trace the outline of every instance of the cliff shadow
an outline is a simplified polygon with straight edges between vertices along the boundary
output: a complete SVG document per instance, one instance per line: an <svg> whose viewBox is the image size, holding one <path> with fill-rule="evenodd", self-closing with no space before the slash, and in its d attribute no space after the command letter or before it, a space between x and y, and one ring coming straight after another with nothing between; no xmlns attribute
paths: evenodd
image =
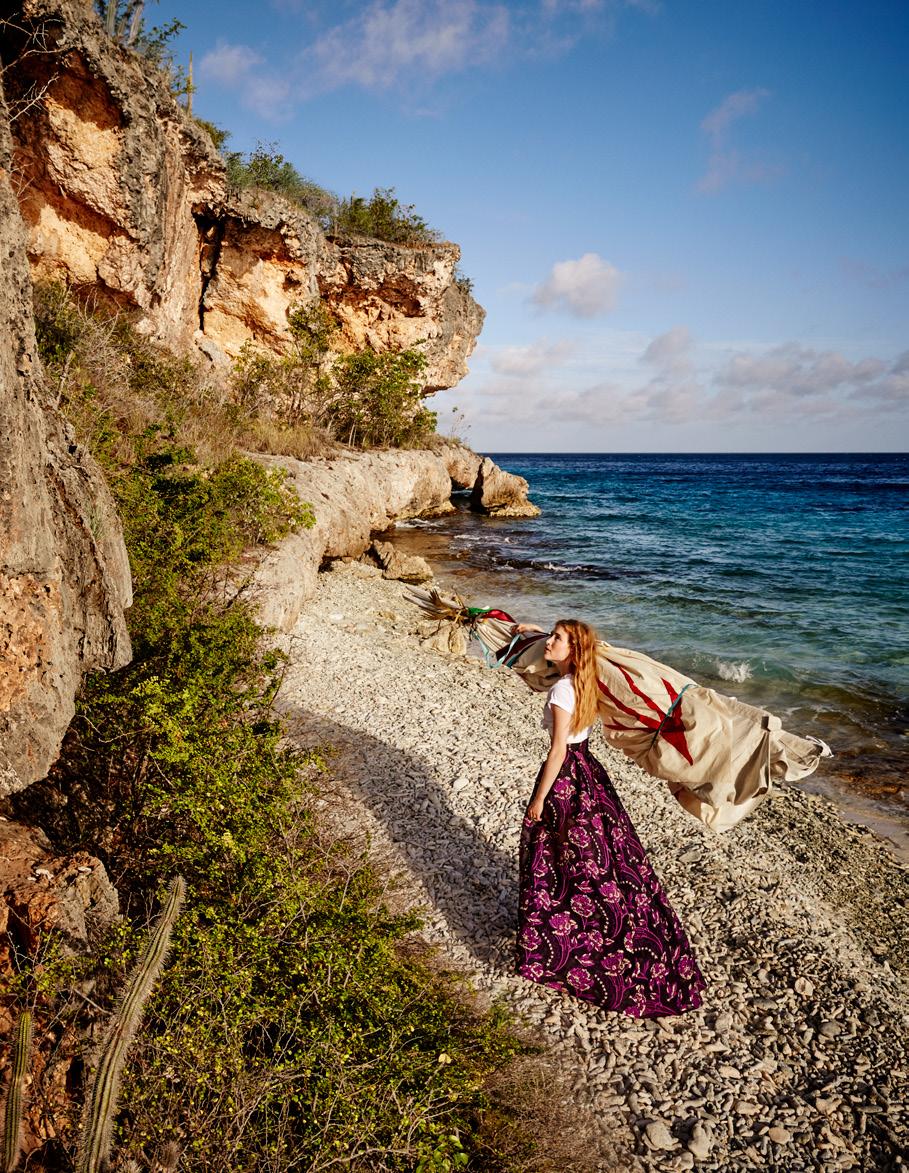
<svg viewBox="0 0 909 1173"><path fill-rule="evenodd" d="M444 917L451 933L481 964L506 972L512 972L518 901L518 870L517 847L513 853L490 841L478 823L453 809L426 756L394 746L352 728L299 707L281 706L289 740L301 748L332 746L336 752L331 761L329 773L367 807L424 888L428 898ZM516 819L519 824L522 812L516 805Z"/></svg>

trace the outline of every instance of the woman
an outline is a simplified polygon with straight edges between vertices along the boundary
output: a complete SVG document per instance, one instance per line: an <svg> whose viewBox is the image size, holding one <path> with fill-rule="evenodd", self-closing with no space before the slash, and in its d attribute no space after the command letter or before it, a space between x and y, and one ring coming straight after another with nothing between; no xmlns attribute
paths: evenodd
<svg viewBox="0 0 909 1173"><path fill-rule="evenodd" d="M588 735L597 715L596 634L587 624L571 619L558 621L546 644L546 656L560 673L549 693L542 723L550 731L551 747L537 778L523 824L520 851L520 897L516 969L524 977L610 1009L638 1017L672 1016L698 1007L705 984L685 934L648 861L636 833L602 765L589 751ZM521 623L515 632L543 629Z"/></svg>

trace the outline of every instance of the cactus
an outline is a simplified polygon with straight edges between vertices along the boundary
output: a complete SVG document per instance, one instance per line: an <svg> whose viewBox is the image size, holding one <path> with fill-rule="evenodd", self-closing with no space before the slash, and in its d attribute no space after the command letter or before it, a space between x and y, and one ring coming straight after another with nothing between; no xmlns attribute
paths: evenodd
<svg viewBox="0 0 909 1173"><path fill-rule="evenodd" d="M185 893L185 882L179 875L171 883L165 904L145 951L139 960L129 980L122 1002L113 1016L87 1095L77 1163L78 1173L99 1173L107 1163L112 1143L113 1120L118 1106L120 1081L128 1050L138 1029L146 1002L163 966Z"/></svg>
<svg viewBox="0 0 909 1173"><path fill-rule="evenodd" d="M127 32L125 42L128 47L132 47L135 43L141 29L144 0L136 0L133 5L129 18L129 23Z"/></svg>
<svg viewBox="0 0 909 1173"><path fill-rule="evenodd" d="M11 1075L4 1116L3 1143L3 1173L12 1173L18 1162L20 1147L20 1132L23 1113L23 1093L25 1078L28 1070L31 1051L32 1031L32 1012L24 1011L19 1018L16 1036L11 1057Z"/></svg>

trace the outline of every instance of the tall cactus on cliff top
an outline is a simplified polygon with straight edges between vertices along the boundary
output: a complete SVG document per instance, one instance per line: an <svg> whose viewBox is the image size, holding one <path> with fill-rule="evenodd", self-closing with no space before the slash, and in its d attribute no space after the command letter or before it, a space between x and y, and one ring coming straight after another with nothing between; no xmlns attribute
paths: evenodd
<svg viewBox="0 0 909 1173"><path fill-rule="evenodd" d="M109 1156L112 1143L113 1120L118 1106L120 1082L128 1050L139 1026L145 1004L162 969L170 943L171 936L185 895L185 882L179 875L171 883L165 904L151 938L130 979L121 1004L113 1016L87 1096L77 1166L79 1173L99 1173Z"/></svg>
<svg viewBox="0 0 909 1173"><path fill-rule="evenodd" d="M120 41L128 46L133 45L140 30L144 0L127 0L124 6L121 0L101 0L101 11L104 18L106 32L112 38Z"/></svg>
<svg viewBox="0 0 909 1173"><path fill-rule="evenodd" d="M3 1173L12 1173L18 1163L20 1148L20 1134L23 1112L24 1085L31 1053L32 1027L32 1013L24 1010L19 1019L11 1057L11 1075L4 1116L3 1143Z"/></svg>

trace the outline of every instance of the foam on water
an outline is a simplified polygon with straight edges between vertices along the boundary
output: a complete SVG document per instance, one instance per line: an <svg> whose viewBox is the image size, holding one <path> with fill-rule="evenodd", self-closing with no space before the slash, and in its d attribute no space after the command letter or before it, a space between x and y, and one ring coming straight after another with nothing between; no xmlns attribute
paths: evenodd
<svg viewBox="0 0 909 1173"><path fill-rule="evenodd" d="M738 683L742 683L751 678L753 674L751 666L746 660L738 663L732 662L726 662L717 658L714 662L718 676L723 680Z"/></svg>

